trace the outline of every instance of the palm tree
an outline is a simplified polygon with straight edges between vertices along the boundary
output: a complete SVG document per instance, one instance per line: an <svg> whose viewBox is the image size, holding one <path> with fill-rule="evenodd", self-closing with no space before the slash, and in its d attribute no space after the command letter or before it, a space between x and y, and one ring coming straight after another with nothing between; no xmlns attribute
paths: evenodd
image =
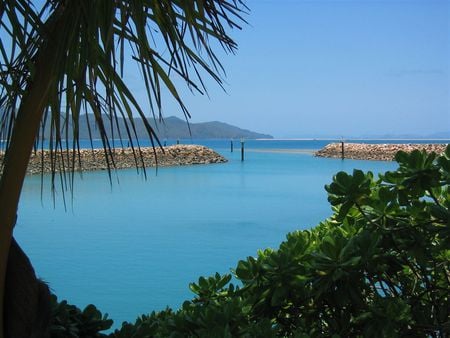
<svg viewBox="0 0 450 338"><path fill-rule="evenodd" d="M139 163L139 144L135 130L133 116L139 116L143 121L151 140L159 143L141 107L123 79L124 70L134 61L141 73L153 116L161 119L162 91L170 92L188 119L189 114L174 84L174 78L181 78L192 91L204 93L206 89L202 80L205 75L222 84L223 68L214 50L220 46L228 52L233 52L237 46L227 33L225 28L240 28L246 8L240 0L44 0L38 4L28 0L1 0L0 5L0 138L5 154L1 169L0 192L0 305L4 303L5 278L9 249L12 242L18 204L28 162L36 141L43 138L43 129L50 129L49 149L53 162L73 156L70 166L64 168L72 178L79 147L78 127L80 119L93 116L101 135L106 161L114 168L113 153L104 127L108 124L113 128L118 128L117 118L122 117L127 121L125 130L116 132L127 139L136 151L136 164ZM0 306L0 338L4 338L3 306Z"/></svg>

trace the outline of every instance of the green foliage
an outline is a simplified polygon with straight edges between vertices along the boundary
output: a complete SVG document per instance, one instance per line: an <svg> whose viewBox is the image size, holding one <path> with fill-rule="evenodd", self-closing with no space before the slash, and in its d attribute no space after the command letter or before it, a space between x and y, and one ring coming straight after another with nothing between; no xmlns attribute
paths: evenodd
<svg viewBox="0 0 450 338"><path fill-rule="evenodd" d="M101 331L108 330L112 325L113 321L108 318L107 314L103 315L101 313L94 305L90 304L83 310L81 310L75 306L69 304L65 301L58 302L56 296L52 295L51 298L52 310L52 314L50 326L50 338L76 338L81 337L85 338L106 337L106 335L101 333Z"/></svg>
<svg viewBox="0 0 450 338"><path fill-rule="evenodd" d="M110 336L115 338L136 337L399 337L448 337L450 333L450 145L442 156L416 151L410 154L400 153L396 156L400 168L374 178L373 174L355 170L352 174L338 173L326 188L335 214L311 230L291 232L277 250L268 249L259 251L256 256L241 260L233 272L238 286L231 282L232 276L216 274L207 278L202 277L189 287L196 296L176 311L168 309L139 317L134 324L125 323Z"/></svg>
<svg viewBox="0 0 450 338"><path fill-rule="evenodd" d="M114 332L111 336L116 338L135 337L234 337L270 337L274 336L270 320L266 319L250 321L251 307L245 303L240 295L240 289L229 283L232 275L223 275L217 274L208 278L200 277L198 283L192 283L189 288L197 295L193 300L184 302L181 309L175 312L170 309L160 312L153 312L148 316L140 316L134 324L124 323L121 329Z"/></svg>

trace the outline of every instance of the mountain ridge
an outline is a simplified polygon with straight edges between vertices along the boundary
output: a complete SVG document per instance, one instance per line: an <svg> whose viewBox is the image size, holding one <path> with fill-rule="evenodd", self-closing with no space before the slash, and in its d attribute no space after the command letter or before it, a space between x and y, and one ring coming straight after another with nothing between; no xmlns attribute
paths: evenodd
<svg viewBox="0 0 450 338"><path fill-rule="evenodd" d="M191 138L196 139L236 139L240 138L251 139L267 138L272 139L272 135L260 133L245 129L219 121L201 122L197 123L187 122L175 116L170 116L161 120L151 118L147 119L160 140L167 139L187 139ZM79 139L99 138L100 134L96 125L94 116L90 114L86 117L80 117L79 134ZM111 123L105 123L105 127L108 137L119 137L117 125L121 131L121 136L127 139L125 120L119 116L118 120ZM148 134L141 118L134 118L134 122L137 138L148 138ZM91 134L88 133L90 128Z"/></svg>

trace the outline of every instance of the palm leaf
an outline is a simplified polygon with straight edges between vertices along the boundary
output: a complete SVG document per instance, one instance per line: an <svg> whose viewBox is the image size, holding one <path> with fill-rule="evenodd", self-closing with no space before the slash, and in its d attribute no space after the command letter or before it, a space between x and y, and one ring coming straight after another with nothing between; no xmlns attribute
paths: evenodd
<svg viewBox="0 0 450 338"><path fill-rule="evenodd" d="M228 53L236 50L236 44L227 33L225 28L240 28L246 8L241 0L141 0L119 1L95 0L47 0L40 9L34 7L31 1L21 0L16 1L6 0L0 6L2 37L0 44L0 136L3 148L8 154L17 112L35 76L36 61L46 48L53 47L51 75L48 94L44 98L44 111L48 112L48 122L44 117L36 137L41 144L44 137L48 138L48 147L51 154L54 181L58 170L63 184L67 186L65 175L76 170L79 159L79 126L84 114L93 114L103 144L105 160L111 170L115 167L113 147L109 137L125 137L133 150L136 166L143 165L134 119L138 116L143 121L152 144L161 146L144 110L134 96L123 77L124 69L133 61L141 71L148 98L150 112L154 118L162 118L162 92L168 92L178 103L186 118L191 117L173 81L174 75L184 80L190 89L203 94L206 90L202 77L209 76L221 86L224 71L212 47L212 41L218 42ZM125 130L120 130L118 117L126 119Z"/></svg>

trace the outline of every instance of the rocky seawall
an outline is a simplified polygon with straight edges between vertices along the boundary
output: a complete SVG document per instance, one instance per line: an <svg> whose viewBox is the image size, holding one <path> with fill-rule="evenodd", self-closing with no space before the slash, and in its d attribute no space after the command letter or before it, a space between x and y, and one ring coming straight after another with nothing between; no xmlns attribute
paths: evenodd
<svg viewBox="0 0 450 338"><path fill-rule="evenodd" d="M46 150L33 153L30 159L27 170L28 174L47 173L52 171L52 162L56 172L63 170L70 170L75 162L74 167L75 171L107 170L109 161L109 167L119 169L141 167L170 166L193 165L201 164L222 163L227 162L227 159L211 149L203 146L195 145L174 145L161 148L156 148L146 147L139 150L135 148L135 154L131 148L115 149L112 156L105 157L105 153L103 149L82 149L79 153L71 151L65 152L58 152L51 154ZM3 161L3 154L0 154L0 162ZM56 160L52 160L51 156L56 157Z"/></svg>
<svg viewBox="0 0 450 338"><path fill-rule="evenodd" d="M375 160L390 161L394 160L395 154L399 151L411 152L414 150L423 150L430 152L443 153L447 145L445 144L375 144L353 143L344 143L344 158L364 160ZM331 143L315 153L315 156L321 157L338 158L342 158L342 144L340 143Z"/></svg>

